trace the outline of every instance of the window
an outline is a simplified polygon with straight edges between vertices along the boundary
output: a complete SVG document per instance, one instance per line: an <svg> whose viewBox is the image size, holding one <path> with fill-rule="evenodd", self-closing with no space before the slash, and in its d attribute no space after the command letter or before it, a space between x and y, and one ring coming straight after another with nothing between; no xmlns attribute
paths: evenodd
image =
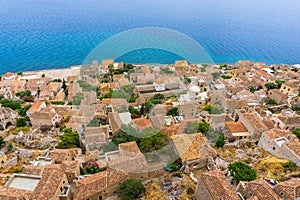
<svg viewBox="0 0 300 200"><path fill-rule="evenodd" d="M275 147L273 147L274 152L275 151Z"/></svg>
<svg viewBox="0 0 300 200"><path fill-rule="evenodd" d="M280 192L280 195L283 196L285 194L282 192Z"/></svg>

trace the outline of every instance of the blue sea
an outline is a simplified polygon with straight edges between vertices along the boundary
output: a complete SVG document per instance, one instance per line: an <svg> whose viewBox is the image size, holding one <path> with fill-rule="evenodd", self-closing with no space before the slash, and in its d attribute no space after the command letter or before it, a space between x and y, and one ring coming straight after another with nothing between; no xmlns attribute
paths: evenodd
<svg viewBox="0 0 300 200"><path fill-rule="evenodd" d="M68 67L74 65L81 64L89 53L105 40L119 33L132 29L148 27L160 27L177 31L193 39L203 47L215 63L233 63L242 59L265 62L269 64L274 63L296 64L300 62L300 7L299 0L275 1L271 0L148 0L34 0L0 0L0 74L10 71L16 72L21 71ZM116 59L129 63L172 63L177 59L182 59L180 55L165 50L152 48L147 48L127 52Z"/></svg>

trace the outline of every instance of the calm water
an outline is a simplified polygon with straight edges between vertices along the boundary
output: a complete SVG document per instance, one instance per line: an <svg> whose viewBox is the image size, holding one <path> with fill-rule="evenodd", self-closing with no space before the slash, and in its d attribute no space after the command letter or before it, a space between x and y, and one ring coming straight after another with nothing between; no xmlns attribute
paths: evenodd
<svg viewBox="0 0 300 200"><path fill-rule="evenodd" d="M241 59L249 59L255 61L263 61L269 63L282 63L293 64L300 63L300 11L299 0L276 1L272 0L212 0L208 1L202 0L80 0L73 1L69 0L1 0L0 5L0 74L8 71L19 71L65 67L76 64L80 64L92 49L106 39L120 32L135 28L146 27L160 27L172 29L183 33L193 38L208 51L215 62L235 62ZM122 56L117 60L135 63L172 63L180 57L169 52L151 49L130 52Z"/></svg>

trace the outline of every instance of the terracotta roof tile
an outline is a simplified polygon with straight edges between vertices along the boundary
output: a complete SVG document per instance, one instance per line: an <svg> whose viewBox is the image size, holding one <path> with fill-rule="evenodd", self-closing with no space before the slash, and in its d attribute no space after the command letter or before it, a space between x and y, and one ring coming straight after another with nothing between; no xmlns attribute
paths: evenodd
<svg viewBox="0 0 300 200"><path fill-rule="evenodd" d="M240 200L240 198L225 176L222 171L219 170L208 172L201 174L201 178L203 182L208 190L213 199L232 200Z"/></svg>
<svg viewBox="0 0 300 200"><path fill-rule="evenodd" d="M271 187L267 182L262 179L259 179L252 181L248 183L248 186L251 187L254 192L254 195L258 197L258 199L269 200L280 200L281 198L273 191Z"/></svg>
<svg viewBox="0 0 300 200"><path fill-rule="evenodd" d="M245 132L249 131L247 129L242 122L225 122L226 127L230 130L231 133Z"/></svg>
<svg viewBox="0 0 300 200"><path fill-rule="evenodd" d="M291 180L285 181L280 183L276 185L274 189L277 190L278 190L283 193L289 198L291 199L295 199L299 197L300 197L300 179L298 178L292 178Z"/></svg>

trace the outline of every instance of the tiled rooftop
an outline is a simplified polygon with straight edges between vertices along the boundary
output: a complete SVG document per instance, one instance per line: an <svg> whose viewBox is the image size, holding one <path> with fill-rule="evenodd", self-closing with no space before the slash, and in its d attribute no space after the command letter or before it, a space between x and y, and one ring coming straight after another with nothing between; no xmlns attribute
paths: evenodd
<svg viewBox="0 0 300 200"><path fill-rule="evenodd" d="M240 198L225 176L222 171L219 170L208 172L201 174L201 178L213 199L232 200L240 200Z"/></svg>

